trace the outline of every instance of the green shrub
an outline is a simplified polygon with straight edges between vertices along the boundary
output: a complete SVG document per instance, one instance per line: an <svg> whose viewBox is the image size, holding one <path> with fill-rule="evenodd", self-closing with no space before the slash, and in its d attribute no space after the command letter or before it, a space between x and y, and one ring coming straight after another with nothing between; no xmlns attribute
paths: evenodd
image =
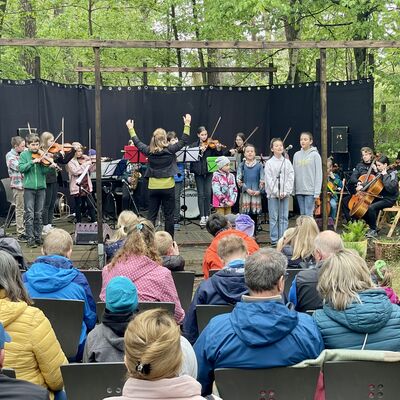
<svg viewBox="0 0 400 400"><path fill-rule="evenodd" d="M365 240L365 236L368 230L368 227L366 223L362 220L359 220L355 221L350 221L346 224L343 227L343 232L341 236L343 241L346 242L356 242L363 241Z"/></svg>

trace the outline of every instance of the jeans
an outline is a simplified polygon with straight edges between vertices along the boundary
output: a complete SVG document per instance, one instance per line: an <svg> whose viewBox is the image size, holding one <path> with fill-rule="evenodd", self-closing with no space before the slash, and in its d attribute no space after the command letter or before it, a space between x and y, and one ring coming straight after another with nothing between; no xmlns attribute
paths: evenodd
<svg viewBox="0 0 400 400"><path fill-rule="evenodd" d="M376 222L379 211L387 207L391 207L395 202L395 201L388 199L383 198L385 199L380 199L374 202L368 207L368 211L366 213L363 218L372 230L376 230L377 228Z"/></svg>
<svg viewBox="0 0 400 400"><path fill-rule="evenodd" d="M58 182L53 182L55 183L47 183L45 199L45 203L43 213L43 225L45 225L52 224L53 220L54 212L54 208L57 197L58 187Z"/></svg>
<svg viewBox="0 0 400 400"><path fill-rule="evenodd" d="M175 182L175 204L174 221L175 223L179 223L180 217L180 213L181 209L180 206L180 202L182 190L183 182Z"/></svg>
<svg viewBox="0 0 400 400"><path fill-rule="evenodd" d="M18 235L24 234L25 230L24 221L24 190L22 189L17 189L13 188L12 190L13 194L13 200L15 204L15 210L16 228Z"/></svg>
<svg viewBox="0 0 400 400"><path fill-rule="evenodd" d="M330 200L330 212L329 216L334 219L336 218L337 211L338 205L338 203L336 199L332 197Z"/></svg>
<svg viewBox="0 0 400 400"><path fill-rule="evenodd" d="M269 221L270 231L270 239L272 244L276 244L280 238L281 238L288 227L289 202L289 198L287 197L280 200L280 202L278 198L268 198ZM279 215L279 222L278 219L278 213Z"/></svg>
<svg viewBox="0 0 400 400"><path fill-rule="evenodd" d="M82 207L85 203L86 204L87 210L88 213L92 223L96 222L96 218L94 206L94 200L91 194L88 196L75 196L75 212L76 222L80 224L82 217ZM90 195L90 201L88 198Z"/></svg>
<svg viewBox="0 0 400 400"><path fill-rule="evenodd" d="M36 190L32 189L25 189L24 192L25 223L25 233L29 240L40 240L42 232L43 225L42 224L42 213L44 205L45 199L45 189L40 189Z"/></svg>
<svg viewBox="0 0 400 400"><path fill-rule="evenodd" d="M156 220L157 216L160 206L162 206L164 214L165 222L165 231L169 233L174 238L174 220L175 198L175 188L173 187L168 189L149 189L148 217L149 220L155 225Z"/></svg>
<svg viewBox="0 0 400 400"><path fill-rule="evenodd" d="M296 195L300 210L300 215L302 215L313 216L315 200L313 195Z"/></svg>
<svg viewBox="0 0 400 400"><path fill-rule="evenodd" d="M212 182L212 174L208 174L204 175L195 175L195 180L198 193L198 204L200 213L200 217L209 216L210 212L211 197L212 191L211 180Z"/></svg>

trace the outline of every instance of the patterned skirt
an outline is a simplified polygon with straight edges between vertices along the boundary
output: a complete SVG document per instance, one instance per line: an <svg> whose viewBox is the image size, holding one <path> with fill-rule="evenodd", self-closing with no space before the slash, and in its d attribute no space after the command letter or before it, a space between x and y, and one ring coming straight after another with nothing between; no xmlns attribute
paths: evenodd
<svg viewBox="0 0 400 400"><path fill-rule="evenodd" d="M241 192L241 196L240 200L241 204L240 210L241 208L241 213L246 214L261 214L262 210L261 197L261 195L253 196L251 196L246 192L242 193Z"/></svg>

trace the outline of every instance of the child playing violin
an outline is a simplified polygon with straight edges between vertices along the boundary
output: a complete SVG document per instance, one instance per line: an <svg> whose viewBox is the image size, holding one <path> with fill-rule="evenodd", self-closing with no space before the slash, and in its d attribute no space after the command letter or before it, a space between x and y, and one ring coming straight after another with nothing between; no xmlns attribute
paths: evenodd
<svg viewBox="0 0 400 400"><path fill-rule="evenodd" d="M53 227L52 225L54 213L54 206L57 198L58 184L58 172L56 169L52 169L46 176L46 188L45 201L43 213L43 234L47 234ZM52 158L56 164L67 164L73 157L75 153L75 149L71 149L73 150L66 153L63 151L55 153L51 153ZM54 143L54 137L52 133L48 132L43 132L40 138L41 140L41 147L42 151L49 151Z"/></svg>
<svg viewBox="0 0 400 400"><path fill-rule="evenodd" d="M327 184L328 194L330 197L330 212L329 216L334 219L336 218L338 203L339 197L339 193L342 188L342 182L338 174L333 173L333 164L332 159L329 158L327 161L327 166L328 182Z"/></svg>
<svg viewBox="0 0 400 400"><path fill-rule="evenodd" d="M79 143L75 142L73 144L75 148L75 153L72 159L67 163L67 170L69 174L70 188L70 194L75 198L75 218L77 223L81 223L83 205L86 205L91 222L95 222L96 220L93 197L91 195L93 188L89 173L95 171L96 166L92 159L88 156L83 154L83 146ZM84 175L80 182L78 180L84 172Z"/></svg>

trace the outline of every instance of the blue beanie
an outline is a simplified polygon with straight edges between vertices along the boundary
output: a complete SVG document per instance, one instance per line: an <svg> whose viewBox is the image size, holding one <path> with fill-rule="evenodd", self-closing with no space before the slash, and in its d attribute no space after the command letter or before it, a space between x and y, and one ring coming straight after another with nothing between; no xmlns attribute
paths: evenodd
<svg viewBox="0 0 400 400"><path fill-rule="evenodd" d="M106 307L110 312L115 313L121 313L134 312L138 307L138 298L137 289L134 283L129 279L122 276L118 276L111 279L108 284L106 288Z"/></svg>

